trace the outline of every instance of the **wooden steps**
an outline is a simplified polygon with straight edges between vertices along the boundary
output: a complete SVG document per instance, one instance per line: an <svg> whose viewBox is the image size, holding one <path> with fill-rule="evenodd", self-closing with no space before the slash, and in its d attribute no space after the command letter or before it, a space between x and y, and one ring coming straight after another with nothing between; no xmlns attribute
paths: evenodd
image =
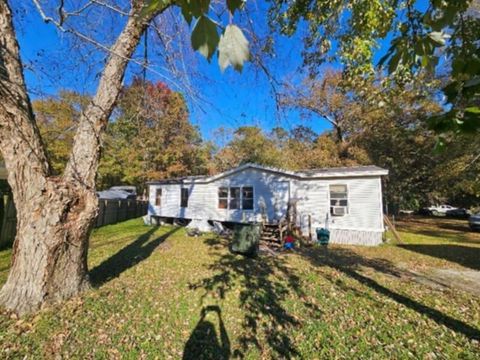
<svg viewBox="0 0 480 360"><path fill-rule="evenodd" d="M266 245L270 247L281 247L282 243L281 239L283 231L282 227L277 224L265 224L262 226L262 230L260 236L260 243Z"/></svg>

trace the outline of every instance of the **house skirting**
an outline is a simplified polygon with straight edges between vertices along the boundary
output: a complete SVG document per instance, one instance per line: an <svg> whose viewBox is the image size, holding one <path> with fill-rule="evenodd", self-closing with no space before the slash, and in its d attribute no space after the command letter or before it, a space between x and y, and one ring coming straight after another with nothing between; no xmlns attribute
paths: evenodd
<svg viewBox="0 0 480 360"><path fill-rule="evenodd" d="M378 245L382 243L382 231L364 231L350 230L334 229L330 229L330 243L337 244L360 245L370 246L374 246Z"/></svg>

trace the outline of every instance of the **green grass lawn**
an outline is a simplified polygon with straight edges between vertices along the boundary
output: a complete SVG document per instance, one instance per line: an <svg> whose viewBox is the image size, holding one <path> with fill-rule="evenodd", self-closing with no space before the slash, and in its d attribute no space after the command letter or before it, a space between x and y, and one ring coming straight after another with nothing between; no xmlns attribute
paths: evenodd
<svg viewBox="0 0 480 360"><path fill-rule="evenodd" d="M478 270L480 238L475 234L465 240L462 230L442 236L442 227L436 227L438 234L424 234L414 226L399 226L405 245L390 244L374 248L354 247L304 248L295 253L249 259L230 254L224 240L211 235L195 238L187 237L183 228L168 227L154 228L144 226L139 219L97 229L92 236L89 258L93 288L79 297L34 315L19 319L5 312L0 312L0 358L104 358L215 359L242 357L249 359L292 358L379 358L454 358L475 359L480 355L480 299L464 291L431 288L402 275L402 269L409 268L447 267ZM10 251L2 251L0 255L0 283L4 282L7 275ZM461 246L465 253L477 254L477 262L460 252L457 259L448 253L448 246Z"/></svg>

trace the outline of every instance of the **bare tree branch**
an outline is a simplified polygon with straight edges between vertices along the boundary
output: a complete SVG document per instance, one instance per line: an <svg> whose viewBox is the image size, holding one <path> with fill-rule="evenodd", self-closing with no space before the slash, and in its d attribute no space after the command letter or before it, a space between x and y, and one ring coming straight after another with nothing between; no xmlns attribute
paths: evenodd
<svg viewBox="0 0 480 360"><path fill-rule="evenodd" d="M48 16L40 4L38 0L32 0L41 16L45 22L54 24L58 30L64 33L69 33L81 39L110 54L113 54L117 56L123 56L122 54L114 53L113 47L109 47L77 30L70 27L66 27L66 24L61 22L50 16ZM129 56L129 57L124 59L141 67L145 67L152 73L163 79L178 89L182 89L181 84L150 66L146 65L145 63ZM87 4L97 4L105 6L105 3L93 0ZM120 12L114 7L115 11L125 15L125 12ZM162 67L163 70L168 73L168 69ZM81 9L86 9L87 5L86 5ZM112 9L111 5L106 8Z"/></svg>
<svg viewBox="0 0 480 360"><path fill-rule="evenodd" d="M110 51L109 57L99 82L96 94L80 119L70 159L65 169L64 178L82 182L86 187L94 188L100 154L101 138L121 89L126 67L141 37L151 20L165 9L141 17L141 6L133 6L126 24Z"/></svg>

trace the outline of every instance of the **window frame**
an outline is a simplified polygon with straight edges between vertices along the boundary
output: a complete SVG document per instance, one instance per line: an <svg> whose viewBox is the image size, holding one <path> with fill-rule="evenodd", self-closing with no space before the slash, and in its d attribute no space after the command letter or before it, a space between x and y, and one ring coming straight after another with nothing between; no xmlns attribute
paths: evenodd
<svg viewBox="0 0 480 360"><path fill-rule="evenodd" d="M254 187L250 185L248 186L242 186L241 189L241 209L245 211L253 211L255 206L254 207L255 202L254 200L255 198ZM245 208L244 205L245 198L244 195L244 189L246 188L250 188L251 190L251 198L247 198L247 200L251 201L251 208Z"/></svg>
<svg viewBox="0 0 480 360"><path fill-rule="evenodd" d="M217 189L217 209L222 210L226 210L239 211L237 210L246 211L254 211L255 207L255 201L254 203L255 195L255 189L253 185L237 186L219 186ZM252 204L252 208L245 209L243 206L244 197L243 196L243 188L251 188L252 193L252 197L246 199L251 200ZM232 189L238 189L238 198L232 198ZM237 200L237 207L231 207L232 200ZM225 191L227 196L220 196L221 190ZM226 207L222 207L219 205L223 202L226 202Z"/></svg>
<svg viewBox="0 0 480 360"><path fill-rule="evenodd" d="M340 217L348 215L349 213L350 202L349 197L349 188L348 184L332 183L334 184L329 184L329 203L330 215L334 217ZM331 187L333 186L344 186L345 188L345 197L333 197L332 199L332 192ZM346 212L342 215L338 214L334 214L334 208L344 208ZM340 205L340 201L343 201L341 200L346 201L346 205ZM332 205L332 200L333 200L337 201L338 205Z"/></svg>
<svg viewBox="0 0 480 360"><path fill-rule="evenodd" d="M217 200L218 198L217 204L217 208L223 210L228 210L229 208L229 187L227 186L221 186L217 188ZM225 191L226 191L226 197L224 196L220 196L220 193L222 189ZM225 201L226 206L224 207L220 207L221 201Z"/></svg>
<svg viewBox="0 0 480 360"><path fill-rule="evenodd" d="M181 188L180 197L180 207L183 208L188 208L189 197L190 193L188 188L183 187ZM186 198L184 197L185 195L186 192Z"/></svg>
<svg viewBox="0 0 480 360"><path fill-rule="evenodd" d="M156 188L155 191L155 200L154 202L156 207L161 207L162 201L162 197L163 193L162 188Z"/></svg>
<svg viewBox="0 0 480 360"><path fill-rule="evenodd" d="M228 209L231 210L241 210L241 204L242 206L241 199L241 193L242 187L240 186L233 186L229 187L229 194ZM235 208L231 206L233 201L237 202ZM232 190L234 190L237 195L236 197L232 196L234 191Z"/></svg>

